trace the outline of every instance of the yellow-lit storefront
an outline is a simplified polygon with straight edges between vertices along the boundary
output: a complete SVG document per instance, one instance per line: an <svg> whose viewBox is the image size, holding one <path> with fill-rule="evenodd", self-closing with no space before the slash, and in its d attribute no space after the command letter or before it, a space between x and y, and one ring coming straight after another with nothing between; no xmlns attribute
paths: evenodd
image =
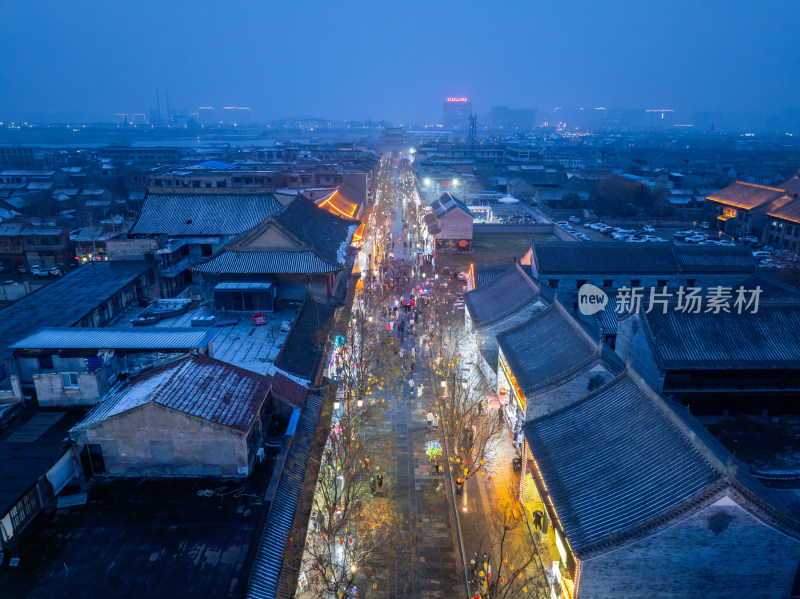
<svg viewBox="0 0 800 599"><path fill-rule="evenodd" d="M521 481L520 496L535 538L537 542L542 561L547 569L551 588L551 596L555 599L570 599L574 598L575 581L578 575L579 565L574 558L561 529L557 515L547 495L546 489L538 474L534 460L525 441L523 450L525 457Z"/></svg>
<svg viewBox="0 0 800 599"><path fill-rule="evenodd" d="M504 358L501 350L499 358L498 379L498 386L497 390L499 403L499 409L503 411L503 416L512 433L517 450L521 453L524 439L522 431L522 426L525 420L526 400L524 395L519 387L515 378Z"/></svg>

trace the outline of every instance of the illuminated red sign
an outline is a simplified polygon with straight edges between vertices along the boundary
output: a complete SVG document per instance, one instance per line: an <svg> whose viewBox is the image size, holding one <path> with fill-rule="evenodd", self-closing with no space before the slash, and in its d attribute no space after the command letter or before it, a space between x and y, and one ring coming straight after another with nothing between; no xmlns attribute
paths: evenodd
<svg viewBox="0 0 800 599"><path fill-rule="evenodd" d="M469 101L468 100L468 98L464 97L448 97L446 101L449 102L457 102L461 103Z"/></svg>

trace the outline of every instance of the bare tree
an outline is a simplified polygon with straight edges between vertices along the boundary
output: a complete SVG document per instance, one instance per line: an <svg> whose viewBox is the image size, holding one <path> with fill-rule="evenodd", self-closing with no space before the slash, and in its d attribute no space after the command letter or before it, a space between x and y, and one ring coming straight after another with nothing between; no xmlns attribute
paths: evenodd
<svg viewBox="0 0 800 599"><path fill-rule="evenodd" d="M496 508L488 512L485 519L474 519L465 525L467 536L478 540L468 564L468 576L472 588L478 592L483 599L543 599L550 596L548 584L543 565L526 523L521 518L522 511L512 489L500 489L505 491L498 500Z"/></svg>
<svg viewBox="0 0 800 599"><path fill-rule="evenodd" d="M316 488L299 586L299 597L347 597L357 590L362 597L374 584L377 591L383 581L393 579L398 553L411 551L408 527L397 511L395 499L384 480L391 458L391 434L387 427L385 394L394 393L405 377L398 344L382 327L381 311L386 298L379 286L369 283L359 285L352 309L341 312L331 333L334 356L330 374L337 382L331 435L327 441Z"/></svg>
<svg viewBox="0 0 800 599"><path fill-rule="evenodd" d="M454 474L459 490L463 490L463 501L466 506L467 496L465 483L475 475L483 475L495 461L495 447L499 438L504 432L504 425L498 415L489 411L486 399L491 390L475 367L467 362L469 340L462 316L453 308L451 299L446 293L446 283L439 286L437 296L429 301L430 313L427 330L422 342L427 345L434 377L432 393L440 413L440 422L449 453L449 466Z"/></svg>

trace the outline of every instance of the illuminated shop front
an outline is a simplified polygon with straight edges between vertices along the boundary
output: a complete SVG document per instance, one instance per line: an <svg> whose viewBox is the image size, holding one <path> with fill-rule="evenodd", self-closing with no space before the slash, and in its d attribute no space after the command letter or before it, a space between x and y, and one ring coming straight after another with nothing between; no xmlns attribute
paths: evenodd
<svg viewBox="0 0 800 599"><path fill-rule="evenodd" d="M522 426L525 420L525 413L526 399L520 388L501 351L499 358L498 381L497 385L499 409L503 410L503 416L514 436L514 440L517 448L521 449L523 442Z"/></svg>
<svg viewBox="0 0 800 599"><path fill-rule="evenodd" d="M548 570L548 579L550 584L551 596L557 599L572 599L579 574L580 565L573 555L545 486L539 474L538 469L528 447L527 441L523 441L523 451L526 458L521 478L520 496L534 535L537 537L539 550L543 564Z"/></svg>

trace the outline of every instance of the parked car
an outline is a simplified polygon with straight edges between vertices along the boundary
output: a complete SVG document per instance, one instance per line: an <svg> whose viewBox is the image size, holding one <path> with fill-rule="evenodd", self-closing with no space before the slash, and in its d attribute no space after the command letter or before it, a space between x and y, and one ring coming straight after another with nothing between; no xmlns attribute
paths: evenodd
<svg viewBox="0 0 800 599"><path fill-rule="evenodd" d="M684 241L688 243L699 243L705 240L705 237L698 235L692 235L685 238Z"/></svg>
<svg viewBox="0 0 800 599"><path fill-rule="evenodd" d="M556 225L563 228L564 227L569 226L569 223L566 221L558 221L557 220Z"/></svg>
<svg viewBox="0 0 800 599"><path fill-rule="evenodd" d="M32 268L32 273L35 278L46 278L50 275L47 269L43 269L39 268L35 269Z"/></svg>
<svg viewBox="0 0 800 599"><path fill-rule="evenodd" d="M58 277L62 275L62 270L58 267L51 267L47 269L47 272L50 277Z"/></svg>
<svg viewBox="0 0 800 599"><path fill-rule="evenodd" d="M17 268L17 272L21 274L24 274L28 272L26 267L23 265L18 265Z"/></svg>
<svg viewBox="0 0 800 599"><path fill-rule="evenodd" d="M753 258L758 259L756 260L770 258L772 254L768 251L761 250L759 251L754 251L752 252Z"/></svg>
<svg viewBox="0 0 800 599"><path fill-rule="evenodd" d="M648 225L645 225L643 228L643 230L647 233L655 234L655 230L652 226Z"/></svg>
<svg viewBox="0 0 800 599"><path fill-rule="evenodd" d="M710 224L708 221L704 221L700 223L700 228L704 229L706 230L710 228Z"/></svg>
<svg viewBox="0 0 800 599"><path fill-rule="evenodd" d="M570 216L568 219L569 222L575 224L580 224L581 220L579 217L575 216Z"/></svg>
<svg viewBox="0 0 800 599"><path fill-rule="evenodd" d="M719 242L718 240L718 245L728 247L735 247L736 245L733 241L725 240L720 240Z"/></svg>
<svg viewBox="0 0 800 599"><path fill-rule="evenodd" d="M750 244L759 243L760 240L757 237L753 236L745 236L743 239L744 242Z"/></svg>

